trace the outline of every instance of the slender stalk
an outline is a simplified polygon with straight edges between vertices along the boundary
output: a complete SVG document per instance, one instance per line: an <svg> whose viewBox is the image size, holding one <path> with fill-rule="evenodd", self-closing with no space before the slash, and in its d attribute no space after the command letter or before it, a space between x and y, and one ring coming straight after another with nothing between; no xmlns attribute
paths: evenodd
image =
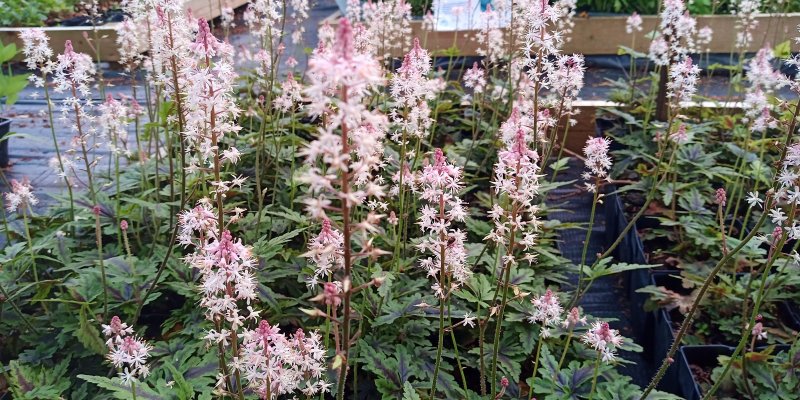
<svg viewBox="0 0 800 400"><path fill-rule="evenodd" d="M596 386L598 378L600 366L600 362L602 357L600 352L598 350L598 356L595 362L594 371L592 381L592 385L591 390L589 396L589 400L592 400L594 397L596 389Z"/></svg>
<svg viewBox="0 0 800 400"><path fill-rule="evenodd" d="M597 177L595 180L595 189L592 204L590 218L585 237L581 257L578 285L575 293L581 293L584 281L586 257L596 214L596 208L600 193L600 181ZM573 307L576 304L572 304Z"/></svg>
<svg viewBox="0 0 800 400"><path fill-rule="evenodd" d="M99 210L94 210L95 220L95 232L99 266L100 266L102 284L103 288L103 313L104 319L107 319L108 313L108 289L104 261L102 242L102 232L101 228Z"/></svg>
<svg viewBox="0 0 800 400"><path fill-rule="evenodd" d="M573 336L574 330L574 328L571 324L570 327L568 334L567 339L564 346L564 349L560 358L557 370L560 370L563 365L564 362Z"/></svg>
<svg viewBox="0 0 800 400"><path fill-rule="evenodd" d="M33 243L26 214L23 209L21 213L22 218L29 251L34 279L37 284L39 280L37 269L35 253L33 247Z"/></svg>
<svg viewBox="0 0 800 400"><path fill-rule="evenodd" d="M543 340L543 336L542 334L543 326L539 332L539 336L537 340L537 344L536 348L533 371L531 377L531 382L528 395L528 400L532 400L534 392L534 383L539 364L540 353Z"/></svg>
<svg viewBox="0 0 800 400"><path fill-rule="evenodd" d="M448 295L444 290L444 286L446 278L446 267L445 260L447 239L444 232L440 232L440 274L439 281L443 288L442 298L440 298L439 321L439 333L438 338L437 353L431 387L430 399L434 399L436 394L436 390L442 355L444 336L444 315L446 299ZM444 196L440 194L439 203L439 218L445 221L445 203Z"/></svg>
<svg viewBox="0 0 800 400"><path fill-rule="evenodd" d="M458 349L458 344L454 332L452 328L449 328L450 335L454 351L455 358L464 391L466 394L468 390L466 378L464 372L461 361ZM448 326L452 327L451 308L451 303L450 298L448 298L447 305L447 310Z"/></svg>
<svg viewBox="0 0 800 400"><path fill-rule="evenodd" d="M713 394L718 390L721 383L725 378L729 372L734 362L733 362L743 350L752 332L752 328L758 315L761 304L763 300L768 278L770 276L769 271L777 258L777 256L780 252L776 250L781 247L785 241L786 233L782 233L780 240L774 242L770 257L760 271L762 275L760 287L748 323L744 325L742 332L741 338L729 360L722 372L709 391L704 395L703 400L710 399ZM746 382L747 378L743 371L743 377ZM743 360L747 357L744 355Z"/></svg>
<svg viewBox="0 0 800 400"><path fill-rule="evenodd" d="M352 266L351 249L350 205L348 199L350 181L349 174L349 169L347 165L342 169L341 178L342 206L341 204L343 223L344 258L343 295L342 346L342 351L341 355L343 358L338 377L337 400L344 400L345 387L349 361L350 335L351 309L350 305L352 296L351 283ZM342 155L350 155L348 126L343 123L341 135L342 149ZM346 103L348 96L348 91L347 87L342 87L342 101Z"/></svg>
<svg viewBox="0 0 800 400"><path fill-rule="evenodd" d="M47 104L48 116L48 120L50 127L51 135L60 171L64 174L64 181L67 188L70 204L70 223L74 222L75 218L75 213L73 193L71 183L70 183L65 171L55 130L55 122L53 116L53 109L48 87L47 82L47 74L42 71L42 76L45 99ZM73 226L72 231L73 237L75 233L74 227Z"/></svg>

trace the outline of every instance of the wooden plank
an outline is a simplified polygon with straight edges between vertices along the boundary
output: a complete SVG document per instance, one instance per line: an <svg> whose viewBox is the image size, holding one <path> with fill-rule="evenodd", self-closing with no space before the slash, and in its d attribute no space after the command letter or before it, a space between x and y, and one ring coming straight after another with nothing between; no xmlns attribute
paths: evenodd
<svg viewBox="0 0 800 400"><path fill-rule="evenodd" d="M75 26L69 27L59 26L42 28L50 38L50 43L55 54L61 54L64 50L64 44L66 40L71 40L75 51L88 54L94 58L95 51L89 43L94 42L95 28L100 50L100 57L102 61L117 62L120 58L116 42L117 38L117 29L122 23L109 23L95 27L85 26ZM227 3L234 8L247 4L250 0L188 0L185 4L186 10L192 10L192 16L212 19L221 15L221 7ZM0 27L0 39L4 43L15 43L20 50L23 45L19 37L20 32L34 28L16 27ZM21 61L24 57L20 54L13 60ZM142 47L143 52L147 49Z"/></svg>
<svg viewBox="0 0 800 400"><path fill-rule="evenodd" d="M66 40L71 40L75 51L92 55L94 59L95 50L90 46L90 40L93 41L95 36L94 28L90 26L84 26L62 27L44 27L42 28L50 38L50 44L55 54L59 54L63 53ZM117 36L116 30L120 23L110 23L96 27L96 33L100 47L101 57L102 61L119 61L119 55L116 42ZM20 50L23 46L23 42L19 39L19 34L25 30L34 29L32 28L0 28L0 39L5 43L15 43ZM15 58L16 62L23 59L23 55L20 53Z"/></svg>
<svg viewBox="0 0 800 400"><path fill-rule="evenodd" d="M204 18L208 20L219 17L222 13L222 8L226 6L231 7L235 9L248 3L250 0L187 0L185 4L185 9L197 18Z"/></svg>
<svg viewBox="0 0 800 400"><path fill-rule="evenodd" d="M576 17L571 39L564 47L564 53L577 53L587 55L616 54L620 46L633 47L642 52L648 52L650 41L644 36L656 28L660 20L659 16L643 16L643 31L637 33L635 43L632 35L625 32L626 16L591 16L587 17ZM779 43L790 40L792 52L800 52L800 43L791 39L798 36L797 27L800 23L800 13L788 14L764 14L754 17L759 24L753 32L754 42L747 48L747 52L755 52L766 45L774 46ZM422 30L422 20L411 21L412 37L419 37L425 48L431 51L440 51L450 48L455 43L462 56L477 56L478 43L474 40L479 31L475 30L453 31L438 31ZM709 15L697 17L697 28L708 26L714 30L712 42L699 51L715 53L729 53L734 50L736 39L736 22L738 18L732 15ZM341 15L338 11L322 22L336 26ZM392 57L402 57L408 49L392 49Z"/></svg>

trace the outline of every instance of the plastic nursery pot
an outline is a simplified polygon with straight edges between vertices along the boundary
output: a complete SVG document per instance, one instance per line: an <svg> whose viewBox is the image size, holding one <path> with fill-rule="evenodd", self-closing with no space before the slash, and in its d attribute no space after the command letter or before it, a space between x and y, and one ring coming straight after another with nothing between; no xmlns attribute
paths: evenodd
<svg viewBox="0 0 800 400"><path fill-rule="evenodd" d="M678 365L678 375L677 388L679 392L675 393L687 400L701 400L704 394L701 385L701 381L697 378L705 379L697 374L710 374L715 367L719 366L718 357L721 355L729 356L733 354L735 347L722 345L690 345L681 347L679 351L680 357L675 360ZM773 354L791 349L789 345L777 345L774 349ZM760 352L769 346L758 346L754 349Z"/></svg>
<svg viewBox="0 0 800 400"><path fill-rule="evenodd" d="M778 308L781 313L782 318L786 325L795 330L800 331L800 305L795 302L791 301L786 301L778 304Z"/></svg>
<svg viewBox="0 0 800 400"><path fill-rule="evenodd" d="M777 310L776 317L787 327L796 331L800 331L800 305L793 301L789 300L786 301L782 301L775 303ZM737 279L745 279L748 275L744 273L736 273ZM757 276L756 279L760 279Z"/></svg>
<svg viewBox="0 0 800 400"><path fill-rule="evenodd" d="M730 355L734 352L732 347L721 345L692 345L688 346L682 346L679 351L681 356L676 360L677 368L676 393L687 400L698 400L702 399L702 393L699 380L695 373L696 372L704 371L710 373L718 364L718 357L721 355Z"/></svg>
<svg viewBox="0 0 800 400"><path fill-rule="evenodd" d="M8 144L8 138L5 136L10 132L10 128L12 120L10 119L0 117L0 167L4 168L8 167L9 163Z"/></svg>
<svg viewBox="0 0 800 400"><path fill-rule="evenodd" d="M653 320L651 335L648 335L652 338L651 349L651 361L654 365L659 366L667 354L675 338L672 321L668 311L662 308L659 308L649 313ZM679 380L679 374L680 356L677 352L674 357L677 360L670 365L659 385L660 389L677 395L681 395ZM653 285L666 287L671 290L679 289L680 285L680 279L672 276L668 273L656 272L652 274L650 283Z"/></svg>
<svg viewBox="0 0 800 400"><path fill-rule="evenodd" d="M648 330L649 313L644 310L644 306L647 296L636 291L650 283L650 271L646 269L635 269L625 273L624 283L627 289L627 296L631 303L631 319L634 323L634 327L638 336L643 339L649 339L645 334ZM611 246L628 224L620 198L615 192L615 187L607 187L607 193L604 200L606 243L607 247ZM612 254L617 261L632 264L646 264L644 250L635 225L622 238L620 243Z"/></svg>

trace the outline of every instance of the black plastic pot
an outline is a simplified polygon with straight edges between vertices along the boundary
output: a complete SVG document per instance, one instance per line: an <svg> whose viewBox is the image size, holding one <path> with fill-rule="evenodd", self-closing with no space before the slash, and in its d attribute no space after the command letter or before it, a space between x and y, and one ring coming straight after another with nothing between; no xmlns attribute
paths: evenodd
<svg viewBox="0 0 800 400"><path fill-rule="evenodd" d="M718 365L718 357L721 355L730 355L734 352L732 347L721 345L695 345L693 346L682 346L679 351L681 356L677 363L677 394L687 400L698 400L702 399L702 393L699 384L695 378L691 366L695 366L705 369L710 370Z"/></svg>
<svg viewBox="0 0 800 400"><path fill-rule="evenodd" d="M10 128L12 120L10 119L0 117L0 167L4 168L9 166L9 162L8 143L8 138L5 136L10 132Z"/></svg>
<svg viewBox="0 0 800 400"><path fill-rule="evenodd" d="M652 330L652 315L644 310L643 306L647 296L635 292L650 283L650 272L646 269L639 269L625 273L624 282L627 289L627 295L631 303L631 319L634 323L635 334L640 338L639 342L646 348L650 348L647 344L652 339L648 333ZM626 227L628 222L620 196L616 192L616 187L608 184L605 188L604 203L606 248L610 247ZM612 255L617 261L632 264L646 264L642 242L639 237L636 224L626 233ZM619 129L619 121L615 119L596 118L595 122L596 136L601 137L608 131ZM612 149L620 146L615 142L611 142Z"/></svg>
<svg viewBox="0 0 800 400"><path fill-rule="evenodd" d="M659 308L649 314L653 320L651 337L652 361L655 365L660 365L667 354L675 339L672 321L668 311L662 308ZM683 356L678 352L673 357L675 360L667 370L659 386L660 389L677 395L683 396L683 392L681 388L680 375L679 371ZM680 284L680 280L668 273L660 272L653 272L649 284L659 286L664 286L671 290L679 290Z"/></svg>
<svg viewBox="0 0 800 400"><path fill-rule="evenodd" d="M800 331L800 305L794 302L787 301L779 303L779 309L781 313L782 318L786 324L786 325L795 330Z"/></svg>
<svg viewBox="0 0 800 400"><path fill-rule="evenodd" d="M729 356L733 354L735 347L722 345L687 345L680 348L679 352L681 356L676 362L678 369L678 375L677 388L680 393L675 393L687 400L702 400L703 394L700 385L697 381L693 372L691 366L702 368L704 370L710 371L719 365L718 358L721 355ZM776 345L773 353L789 350L790 345ZM768 346L757 346L755 351L762 351Z"/></svg>

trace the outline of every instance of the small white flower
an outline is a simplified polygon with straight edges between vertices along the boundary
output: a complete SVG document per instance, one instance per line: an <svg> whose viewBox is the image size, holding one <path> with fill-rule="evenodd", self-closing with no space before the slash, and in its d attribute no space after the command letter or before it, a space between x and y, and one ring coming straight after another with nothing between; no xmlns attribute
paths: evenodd
<svg viewBox="0 0 800 400"><path fill-rule="evenodd" d="M763 203L763 200L759 198L759 194L756 190L756 192L749 192L746 200L750 207L755 207L757 204L760 208Z"/></svg>

